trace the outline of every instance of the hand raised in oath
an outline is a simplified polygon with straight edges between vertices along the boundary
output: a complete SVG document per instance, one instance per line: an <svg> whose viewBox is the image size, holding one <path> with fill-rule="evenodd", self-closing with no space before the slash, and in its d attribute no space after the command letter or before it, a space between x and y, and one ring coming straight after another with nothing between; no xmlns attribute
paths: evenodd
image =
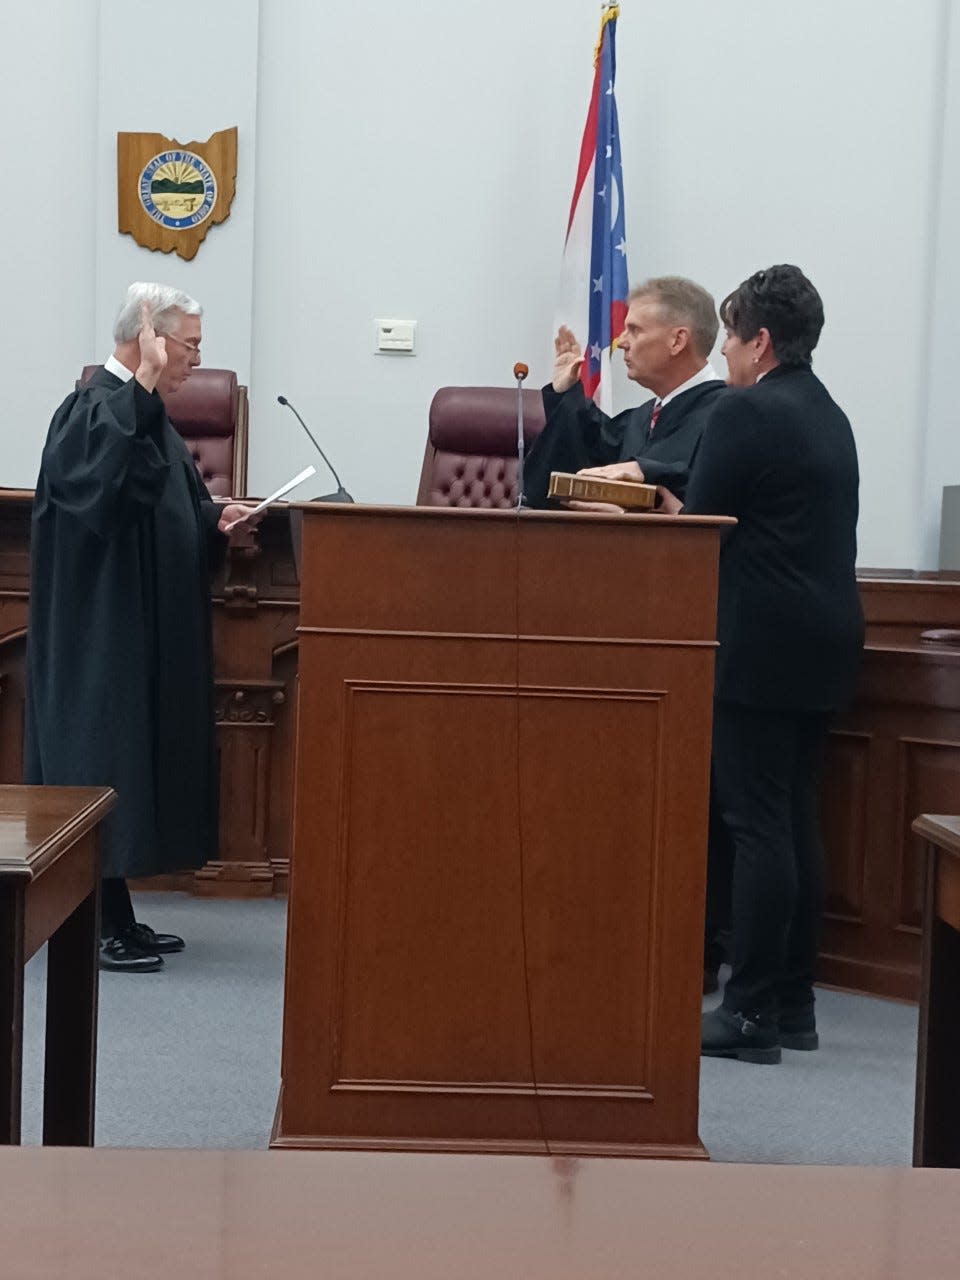
<svg viewBox="0 0 960 1280"><path fill-rule="evenodd" d="M140 317L141 323L138 337L140 353L140 361L135 375L138 382L148 391L152 392L167 362L166 341L164 337L156 335L150 308L147 302L142 302L140 309Z"/></svg>
<svg viewBox="0 0 960 1280"><path fill-rule="evenodd" d="M565 326L561 325L554 340L555 358L552 381L554 391L560 394L572 388L579 379L584 357L580 346L571 330Z"/></svg>

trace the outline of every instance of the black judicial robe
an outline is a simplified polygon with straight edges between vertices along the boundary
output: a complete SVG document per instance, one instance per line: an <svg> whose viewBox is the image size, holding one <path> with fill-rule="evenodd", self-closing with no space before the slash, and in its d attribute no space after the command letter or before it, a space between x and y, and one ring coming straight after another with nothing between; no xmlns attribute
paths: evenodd
<svg viewBox="0 0 960 1280"><path fill-rule="evenodd" d="M648 432L655 399L610 418L585 396L580 382L560 395L548 384L541 390L547 422L531 450L525 466L524 489L526 504L532 507L548 506L547 491L551 471L574 472L583 468L636 459L648 484L662 484L683 501L697 450L713 405L726 389L726 383L713 378L678 395L662 409L652 433Z"/></svg>
<svg viewBox="0 0 960 1280"><path fill-rule="evenodd" d="M221 552L226 540L216 530L218 510L201 481L185 444L169 423L161 397L99 368L83 388L67 397L53 418L43 453L32 514L31 585L26 668L25 781L29 783L113 786L119 801L103 828L103 876L141 876L199 867L216 853L216 784L208 558Z"/></svg>

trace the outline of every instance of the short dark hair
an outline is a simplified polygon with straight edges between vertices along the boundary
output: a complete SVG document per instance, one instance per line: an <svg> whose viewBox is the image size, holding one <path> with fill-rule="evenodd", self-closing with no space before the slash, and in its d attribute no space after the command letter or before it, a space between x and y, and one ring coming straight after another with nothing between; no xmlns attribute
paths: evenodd
<svg viewBox="0 0 960 1280"><path fill-rule="evenodd" d="M693 348L701 358L707 360L715 343L719 326L713 297L703 288L694 282L682 277L670 276L648 279L630 291L627 303L648 298L656 302L665 321L689 329Z"/></svg>
<svg viewBox="0 0 960 1280"><path fill-rule="evenodd" d="M775 357L783 365L810 365L824 322L823 304L819 293L799 268L793 265L781 264L756 272L723 300L719 310L722 323L742 341L749 341L764 327L769 332Z"/></svg>

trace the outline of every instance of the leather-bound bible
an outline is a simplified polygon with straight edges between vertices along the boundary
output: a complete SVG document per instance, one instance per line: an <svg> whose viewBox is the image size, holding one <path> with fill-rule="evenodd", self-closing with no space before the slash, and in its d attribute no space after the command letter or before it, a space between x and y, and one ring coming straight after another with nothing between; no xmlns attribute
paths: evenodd
<svg viewBox="0 0 960 1280"><path fill-rule="evenodd" d="M629 510L653 510L656 500L656 486L625 480L614 480L572 473L552 472L549 479L548 497L564 500L575 500L614 504Z"/></svg>

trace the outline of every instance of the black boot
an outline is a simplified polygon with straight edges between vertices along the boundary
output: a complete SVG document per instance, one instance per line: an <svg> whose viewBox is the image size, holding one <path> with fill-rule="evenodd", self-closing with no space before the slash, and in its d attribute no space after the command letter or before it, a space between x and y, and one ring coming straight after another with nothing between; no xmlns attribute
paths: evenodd
<svg viewBox="0 0 960 1280"><path fill-rule="evenodd" d="M701 1055L706 1056L732 1058L742 1061L763 1064L778 1064L781 1060L781 1048L776 1021L771 1017L751 1019L738 1012L732 1012L721 1006L701 1016Z"/></svg>
<svg viewBox="0 0 960 1280"><path fill-rule="evenodd" d="M787 1049L809 1051L818 1049L819 1043L816 1027L814 1002L798 1006L782 1008L778 1016L779 1036L782 1047Z"/></svg>

